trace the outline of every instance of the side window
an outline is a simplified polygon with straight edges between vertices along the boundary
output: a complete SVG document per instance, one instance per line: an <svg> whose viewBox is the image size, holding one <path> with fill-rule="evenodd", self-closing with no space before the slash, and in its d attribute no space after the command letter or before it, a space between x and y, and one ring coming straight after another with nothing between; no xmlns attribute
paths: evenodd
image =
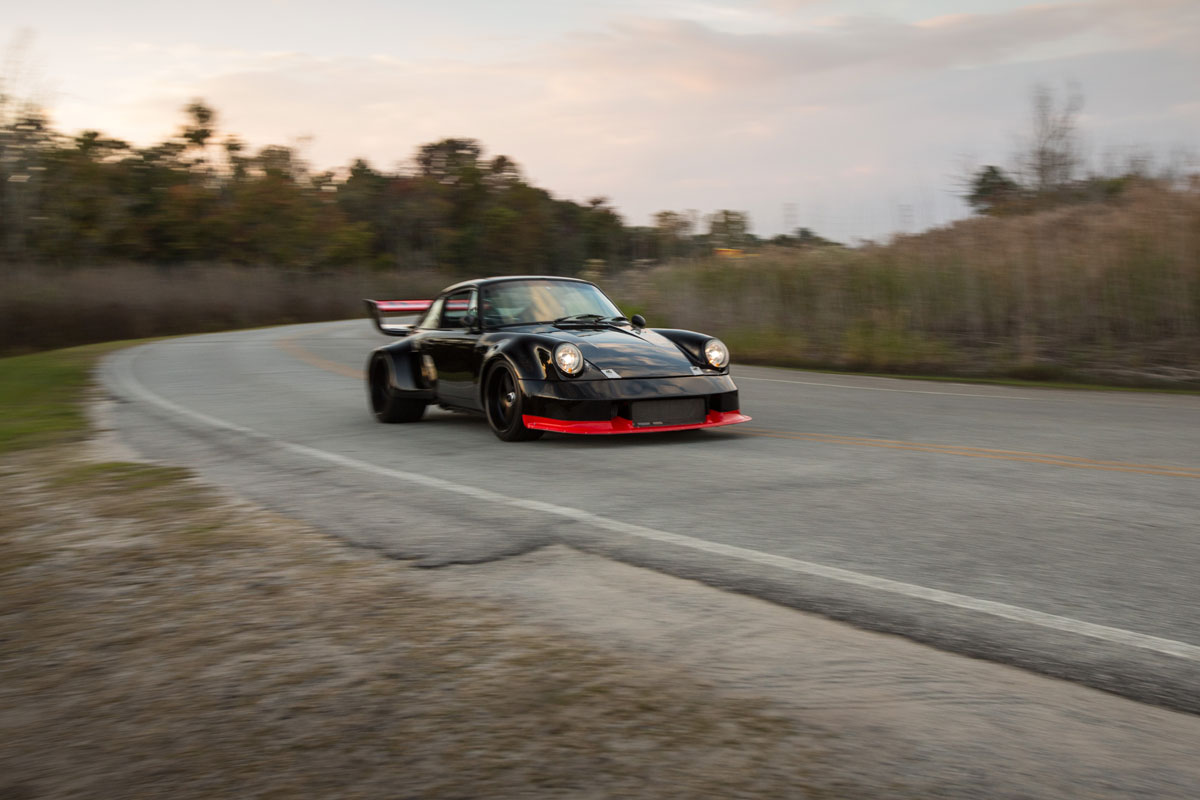
<svg viewBox="0 0 1200 800"><path fill-rule="evenodd" d="M438 326L442 312L444 302L443 298L438 298L431 306L419 322L416 327L423 330L436 329Z"/></svg>
<svg viewBox="0 0 1200 800"><path fill-rule="evenodd" d="M442 321L439 327L444 329L463 328L463 319L469 311L475 312L475 292L472 288L449 295L446 299L442 314Z"/></svg>

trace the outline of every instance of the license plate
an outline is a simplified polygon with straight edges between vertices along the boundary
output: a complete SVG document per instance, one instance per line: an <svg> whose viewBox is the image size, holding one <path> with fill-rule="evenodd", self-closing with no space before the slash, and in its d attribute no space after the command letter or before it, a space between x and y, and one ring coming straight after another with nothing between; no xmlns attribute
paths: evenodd
<svg viewBox="0 0 1200 800"><path fill-rule="evenodd" d="M651 427L702 423L706 416L706 403L704 397L637 401L631 403L631 417L635 427Z"/></svg>

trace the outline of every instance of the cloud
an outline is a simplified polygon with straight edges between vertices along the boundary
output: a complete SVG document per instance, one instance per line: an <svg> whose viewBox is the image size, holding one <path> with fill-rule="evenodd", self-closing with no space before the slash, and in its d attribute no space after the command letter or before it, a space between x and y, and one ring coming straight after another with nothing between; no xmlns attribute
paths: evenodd
<svg viewBox="0 0 1200 800"><path fill-rule="evenodd" d="M1169 30L1178 34L1178 19L1167 20L1145 12L1145 7L1114 2L1076 3L1030 5L1002 13L946 15L912 23L882 17L839 17L826 20L819 26L769 33L740 33L724 31L695 21L676 19L627 19L608 32L576 42L564 57L584 68L637 79L644 86L702 94L740 87L750 82L784 82L819 76L832 71L862 72L864 76L983 66L1021 58L1045 45L1091 37L1092 47L1124 47L1139 39L1158 41ZM1163 16L1173 17L1180 4L1163 2Z"/></svg>
<svg viewBox="0 0 1200 800"><path fill-rule="evenodd" d="M1098 87L1101 117L1121 75L1156 84L1153 92L1128 93L1127 105L1151 94L1161 112L1178 106L1177 118L1191 125L1193 92L1177 70L1194 66L1200 24L1184 4L1155 0L1132 5L1108 0L1028 6L990 14L955 14L910 22L878 17L835 17L808 26L746 31L680 18L624 17L598 29L566 34L534 47L469 58L454 49L434 58L391 55L333 56L178 46L117 47L102 56L121 76L106 96L70 107L83 126L111 123L109 132L144 142L167 135L182 121L181 107L193 97L203 97L219 110L222 127L260 146L312 135L304 153L320 168L346 164L358 155L388 169L422 143L449 136L471 136L520 162L532 180L570 198L610 195L634 223L663 208L748 208L762 233L777 231L783 202L826 207L832 236L875 235L892 224L894 213L868 209L881 196L900 196L924 184L942 185L965 149L1004 147L1025 121L1029 86L1036 80L1055 80L1073 70L1090 95L1089 73L1113 84ZM928 217L960 209L952 198ZM1121 69L1096 70L1097 63L1122 64ZM866 201L861 194L874 181L875 195ZM1118 53L1142 53L1121 62Z"/></svg>

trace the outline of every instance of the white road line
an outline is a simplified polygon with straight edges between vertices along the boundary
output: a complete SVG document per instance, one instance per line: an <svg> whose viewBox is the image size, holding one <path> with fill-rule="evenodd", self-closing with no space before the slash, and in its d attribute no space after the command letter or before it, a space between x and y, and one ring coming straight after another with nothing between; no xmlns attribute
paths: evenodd
<svg viewBox="0 0 1200 800"><path fill-rule="evenodd" d="M551 515L587 524L601 529L789 571L980 613L1056 631L1069 633L1193 661L1200 661L1200 646L959 594L721 543L709 541L607 518L582 510L540 501L515 498L488 490L422 474L393 469L307 446L276 439L260 432L183 407L156 394L140 384L132 373L132 359L142 348L116 354L108 363L115 364L117 378L127 393L168 412L200 422L208 426L260 439L289 452L356 470L502 505Z"/></svg>
<svg viewBox="0 0 1200 800"><path fill-rule="evenodd" d="M739 374L734 376L737 381L746 380L815 386L854 390L955 396L960 397L972 397L1026 401L1034 400L1039 398L976 393L905 389L859 386L821 382L753 377Z"/></svg>

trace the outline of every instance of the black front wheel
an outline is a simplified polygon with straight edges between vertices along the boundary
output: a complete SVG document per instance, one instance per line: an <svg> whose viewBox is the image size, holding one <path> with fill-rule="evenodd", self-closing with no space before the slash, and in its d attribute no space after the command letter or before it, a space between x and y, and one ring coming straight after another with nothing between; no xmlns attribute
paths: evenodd
<svg viewBox="0 0 1200 800"><path fill-rule="evenodd" d="M507 363L501 362L489 373L485 398L485 405L488 421L497 437L504 441L528 441L540 438L545 431L527 428L524 423L522 412L524 403L519 383L512 369Z"/></svg>
<svg viewBox="0 0 1200 800"><path fill-rule="evenodd" d="M418 421L423 416L427 403L422 400L405 399L391 385L389 367L384 358L374 358L370 364L368 374L368 391L371 409L376 419L384 423L405 423Z"/></svg>

